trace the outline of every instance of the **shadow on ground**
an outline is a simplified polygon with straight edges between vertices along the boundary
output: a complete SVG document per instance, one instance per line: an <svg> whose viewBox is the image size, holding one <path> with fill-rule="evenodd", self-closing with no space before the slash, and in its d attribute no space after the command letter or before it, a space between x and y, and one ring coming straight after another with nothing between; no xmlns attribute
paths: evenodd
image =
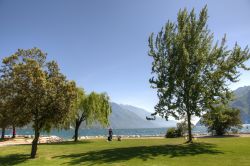
<svg viewBox="0 0 250 166"><path fill-rule="evenodd" d="M218 135L212 136L207 136L197 137L200 138L225 138L236 137L240 137L240 135L235 135L237 134L233 135L229 135L217 136Z"/></svg>
<svg viewBox="0 0 250 166"><path fill-rule="evenodd" d="M26 154L9 154L11 155L4 156L0 156L0 165L3 166L10 166L25 162L25 161L29 159L30 155Z"/></svg>
<svg viewBox="0 0 250 166"><path fill-rule="evenodd" d="M23 163L28 160L33 160L31 159L30 159L30 155L28 154L9 154L11 155L0 156L0 166L10 166L18 164ZM39 150L39 146L50 145L77 145L82 144L93 143L90 141L80 141L76 142L70 141L66 141L68 142L62 142L46 144L39 144L38 147ZM15 145L18 146L32 146L30 145L24 144L22 145ZM39 151L38 149L38 153L39 155Z"/></svg>
<svg viewBox="0 0 250 166"><path fill-rule="evenodd" d="M75 165L82 164L86 164L88 163L89 165L96 164L111 163L116 162L120 162L128 160L135 158L138 158L144 161L151 159L158 156L163 156L172 158L176 157L185 156L192 156L202 154L208 154L213 155L223 153L215 149L217 147L213 144L203 143L194 143L192 144L171 145L149 146L130 147L122 148L109 149L98 151L92 151L84 153L80 153L65 155L56 156L53 158L68 159L71 161L63 164Z"/></svg>

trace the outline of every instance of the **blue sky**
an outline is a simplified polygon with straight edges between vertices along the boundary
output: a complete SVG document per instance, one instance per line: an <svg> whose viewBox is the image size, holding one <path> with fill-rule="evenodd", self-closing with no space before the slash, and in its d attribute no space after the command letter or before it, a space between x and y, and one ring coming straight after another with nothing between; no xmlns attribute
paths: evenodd
<svg viewBox="0 0 250 166"><path fill-rule="evenodd" d="M151 71L151 59L147 54L148 49L147 40L151 32L157 33L168 20L175 21L179 9L185 7L190 10L194 7L197 13L207 3L209 18L208 25L211 30L215 35L215 39L219 41L226 32L230 48L236 40L242 47L250 44L250 1L243 0L235 1L218 1L214 0L208 1L193 1L181 0L177 1L163 0L63 0L0 0L0 58L13 54L19 48L26 48L38 47L48 53L48 58L56 60L59 64L62 71L68 78L76 81L79 86L83 87L87 91L107 92L114 102L138 106L146 109L152 112L154 106L157 102L156 92L150 88L148 81ZM229 86L233 89L246 85L250 85L250 81L249 72L242 72L241 80L237 83ZM246 63L250 66L250 62Z"/></svg>

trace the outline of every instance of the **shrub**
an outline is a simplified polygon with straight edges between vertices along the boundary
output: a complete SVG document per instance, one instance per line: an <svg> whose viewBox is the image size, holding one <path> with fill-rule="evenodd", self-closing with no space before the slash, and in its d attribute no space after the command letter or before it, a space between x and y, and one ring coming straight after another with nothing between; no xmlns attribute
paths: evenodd
<svg viewBox="0 0 250 166"><path fill-rule="evenodd" d="M177 137L177 132L176 128L169 128L167 131L166 135L164 136L167 138L173 138Z"/></svg>
<svg viewBox="0 0 250 166"><path fill-rule="evenodd" d="M177 123L177 127L176 131L177 137L181 137L184 136L185 132L186 134L188 130L187 120L186 122L185 120L179 123Z"/></svg>

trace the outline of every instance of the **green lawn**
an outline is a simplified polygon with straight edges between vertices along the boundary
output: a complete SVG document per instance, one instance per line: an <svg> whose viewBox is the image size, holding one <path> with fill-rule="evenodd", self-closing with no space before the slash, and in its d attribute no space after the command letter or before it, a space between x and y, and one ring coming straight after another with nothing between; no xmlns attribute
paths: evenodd
<svg viewBox="0 0 250 166"><path fill-rule="evenodd" d="M84 141L77 143L70 142L50 145L39 145L38 150L38 157L35 159L29 159L29 155L31 147L30 145L11 146L5 147L0 147L0 165L49 165L113 165L118 166L127 165L131 166L140 165L157 166L155 165L172 166L238 166L250 166L250 138L245 138L231 137L229 138L204 138L196 140L194 144L183 144L184 140L182 139L146 139L124 140L121 142L115 141L111 142L107 142L104 140L98 140Z"/></svg>

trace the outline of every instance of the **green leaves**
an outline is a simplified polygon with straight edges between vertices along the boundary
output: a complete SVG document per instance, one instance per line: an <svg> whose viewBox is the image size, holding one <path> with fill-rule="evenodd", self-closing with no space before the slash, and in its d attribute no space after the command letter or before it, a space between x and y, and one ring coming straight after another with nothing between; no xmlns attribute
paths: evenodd
<svg viewBox="0 0 250 166"><path fill-rule="evenodd" d="M219 106L212 107L212 109L202 116L201 123L208 127L208 131L211 132L212 132L214 129L217 135L222 135L232 128L241 128L240 111L240 110L232 108L227 107L229 106L221 105L217 105Z"/></svg>
<svg viewBox="0 0 250 166"><path fill-rule="evenodd" d="M26 121L22 125L32 122L35 130L49 130L53 127L59 127L67 117L71 109L76 93L75 83L67 80L65 76L60 71L57 63L53 61L49 62L46 62L46 58L47 54L36 48L26 50L20 49L13 55L4 59L3 62L3 68L1 71L1 76L5 83L5 98L8 102L11 107L7 109L15 113L16 119L23 119ZM16 122L18 126L18 120Z"/></svg>
<svg viewBox="0 0 250 166"><path fill-rule="evenodd" d="M20 49L14 54L8 57L3 59L3 67L1 70L1 89L4 92L1 97L0 101L4 101L5 105L5 113L11 116L11 124L15 126L22 126L32 122L35 133L35 137L32 143L32 148L31 157L34 158L36 154L37 144L39 137L41 131L50 131L51 128L60 128L64 127L71 112L76 95L76 84L72 81L68 81L65 76L61 73L57 64L55 61L47 62L46 57L47 55L37 48L35 48L26 50ZM3 107L0 104L0 114ZM0 124L2 121L0 118Z"/></svg>
<svg viewBox="0 0 250 166"><path fill-rule="evenodd" d="M85 95L83 89L78 88L78 96L75 102L76 115L77 121L82 122L82 121L86 121L86 124L89 126L93 124L91 123L99 123L103 126L107 126L109 124L108 122L108 118L111 113L111 107L109 103L109 98L107 94L105 93L101 93L99 94L95 92L90 93L89 95Z"/></svg>
<svg viewBox="0 0 250 166"><path fill-rule="evenodd" d="M78 139L78 131L81 124L81 123L85 121L87 126L91 126L94 123L98 123L102 126L104 127L108 125L109 123L108 119L110 114L111 114L111 108L108 95L105 93L101 93L99 94L95 92L90 93L89 95L85 95L84 90L80 88L78 88L77 93L77 97L75 100L74 104L73 111L75 118L70 122L74 124L75 129L75 133L74 138L76 142Z"/></svg>
<svg viewBox="0 0 250 166"><path fill-rule="evenodd" d="M237 82L239 75L239 69L249 69L244 64L250 57L248 46L243 50L241 47L236 44L232 50L228 49L226 45L226 37L223 38L220 44L213 42L213 35L208 28L207 22L208 18L207 11L207 7L205 6L197 17L193 9L190 13L185 9L179 11L176 23L168 21L165 26L155 37L152 33L149 38L149 56L153 58L152 67L152 77L149 81L152 88L157 89L157 94L159 101L155 108L156 113L167 118L171 116L177 119L181 119L187 116L191 116L188 118L189 124L192 115L200 116L202 112L208 111L211 105L221 103L227 103L231 96L231 92L228 88L228 82Z"/></svg>

